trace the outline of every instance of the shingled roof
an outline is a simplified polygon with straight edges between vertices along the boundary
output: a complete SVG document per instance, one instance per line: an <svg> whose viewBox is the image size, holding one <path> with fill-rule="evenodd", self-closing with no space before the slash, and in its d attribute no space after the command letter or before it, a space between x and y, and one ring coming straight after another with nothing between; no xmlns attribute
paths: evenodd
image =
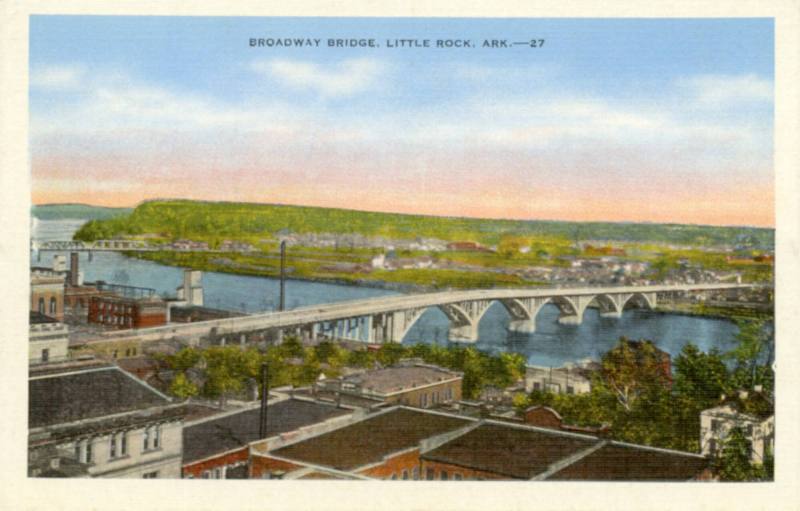
<svg viewBox="0 0 800 511"><path fill-rule="evenodd" d="M260 408L255 408L211 419L183 428L183 463L187 464L244 446L251 442L259 439L259 426ZM268 405L267 424L267 433L268 437L296 430L302 427L318 423L334 417L350 413L350 410L330 405L294 399L291 399Z"/></svg>
<svg viewBox="0 0 800 511"><path fill-rule="evenodd" d="M41 374L32 373L29 382L29 428L37 428L95 418L157 406L170 404L170 400L165 396L141 381L127 374L115 366L95 366L74 368L67 366L58 371Z"/></svg>
<svg viewBox="0 0 800 511"><path fill-rule="evenodd" d="M466 426L474 421L460 417L420 411L403 408L397 408L327 433L272 451L272 454L283 458L347 471L382 460L384 456L419 445L420 441Z"/></svg>

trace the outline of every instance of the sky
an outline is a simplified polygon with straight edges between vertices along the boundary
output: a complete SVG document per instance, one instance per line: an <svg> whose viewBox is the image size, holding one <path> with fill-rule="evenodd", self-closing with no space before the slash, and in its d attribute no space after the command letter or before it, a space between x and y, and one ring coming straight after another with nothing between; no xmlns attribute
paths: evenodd
<svg viewBox="0 0 800 511"><path fill-rule="evenodd" d="M394 212L495 218L692 223L696 224L774 226L773 113L774 39L772 19L531 19L32 16L30 20L30 153L34 204L72 202L125 207L156 197L294 204ZM328 47L328 39L373 39L375 47ZM512 42L545 40L542 46L482 47L485 39ZM274 45L286 39L320 39L319 46ZM436 48L438 40L468 40L473 47ZM396 39L428 40L430 47L397 47ZM251 46L250 39L263 39L272 46Z"/></svg>

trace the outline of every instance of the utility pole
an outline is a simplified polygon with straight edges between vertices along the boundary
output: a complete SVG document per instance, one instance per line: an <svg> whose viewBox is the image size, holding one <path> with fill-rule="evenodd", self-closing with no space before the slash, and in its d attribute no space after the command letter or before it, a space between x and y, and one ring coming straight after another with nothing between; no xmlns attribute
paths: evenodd
<svg viewBox="0 0 800 511"><path fill-rule="evenodd" d="M285 240L280 243L280 292L279 311L285 311L285 275L286 267L285 269L286 261L286 242Z"/></svg>
<svg viewBox="0 0 800 511"><path fill-rule="evenodd" d="M268 394L269 387L268 384L268 367L266 363L262 363L261 367L262 389L260 412L259 434L259 438L263 439L267 437L267 416Z"/></svg>

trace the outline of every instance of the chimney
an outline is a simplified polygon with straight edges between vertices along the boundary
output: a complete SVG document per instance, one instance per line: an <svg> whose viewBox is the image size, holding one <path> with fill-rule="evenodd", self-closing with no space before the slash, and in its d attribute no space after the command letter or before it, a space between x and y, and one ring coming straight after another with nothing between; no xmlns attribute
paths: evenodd
<svg viewBox="0 0 800 511"><path fill-rule="evenodd" d="M79 252L71 252L70 257L70 286L75 287L79 286Z"/></svg>

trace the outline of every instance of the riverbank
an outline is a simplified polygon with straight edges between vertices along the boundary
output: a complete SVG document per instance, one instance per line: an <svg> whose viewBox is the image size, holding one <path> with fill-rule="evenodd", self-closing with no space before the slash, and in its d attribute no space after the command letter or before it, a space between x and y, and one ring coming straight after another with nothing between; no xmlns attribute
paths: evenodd
<svg viewBox="0 0 800 511"><path fill-rule="evenodd" d="M546 283L526 280L518 276L489 271L481 272L449 269L413 268L389 270L338 271L323 263L306 259L292 258L287 265L287 280L383 289L406 293L435 291L445 289L468 289L502 287L540 287ZM205 271L276 279L280 277L279 260L261 258L258 254L227 254L223 259L216 253L163 251L159 252L122 252L125 256L175 267L185 267Z"/></svg>
<svg viewBox="0 0 800 511"><path fill-rule="evenodd" d="M753 309L733 306L729 307L706 307L696 304L687 307L675 306L658 306L653 312L658 314L669 315L674 315L712 319L716 319L734 322L745 320L759 320L774 321L774 311L759 311Z"/></svg>

